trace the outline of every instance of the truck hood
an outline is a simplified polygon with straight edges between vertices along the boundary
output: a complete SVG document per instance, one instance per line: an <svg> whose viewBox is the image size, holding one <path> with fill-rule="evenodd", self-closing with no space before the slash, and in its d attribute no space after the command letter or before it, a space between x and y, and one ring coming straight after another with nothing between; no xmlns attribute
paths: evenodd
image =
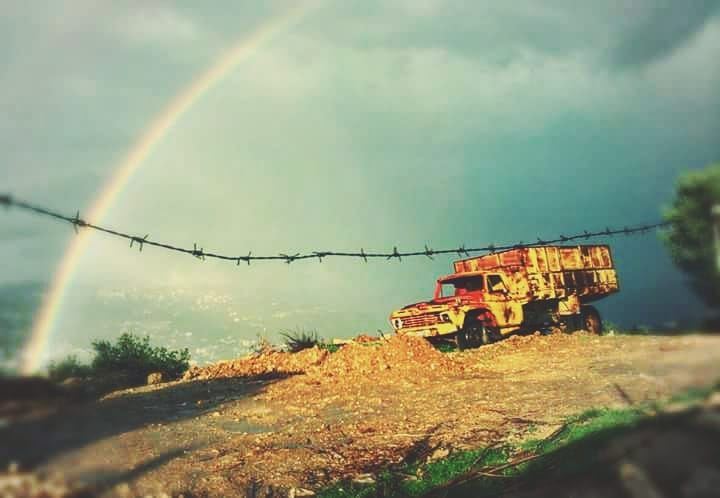
<svg viewBox="0 0 720 498"><path fill-rule="evenodd" d="M404 306L402 310L413 308L420 310L435 311L433 308L474 303L475 304L482 302L482 299L475 298L467 296L463 296L459 297L451 297L428 300L419 302Z"/></svg>

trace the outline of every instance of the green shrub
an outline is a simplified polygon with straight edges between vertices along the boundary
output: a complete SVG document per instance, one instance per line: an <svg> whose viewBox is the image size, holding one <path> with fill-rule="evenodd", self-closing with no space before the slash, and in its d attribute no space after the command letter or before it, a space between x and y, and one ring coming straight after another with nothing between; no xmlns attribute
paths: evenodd
<svg viewBox="0 0 720 498"><path fill-rule="evenodd" d="M80 363L75 355L70 355L62 360L55 362L51 362L48 367L48 376L50 380L57 382L61 382L71 377L78 377L82 378L91 375L92 371L91 367L86 364Z"/></svg>
<svg viewBox="0 0 720 498"><path fill-rule="evenodd" d="M189 368L190 352L186 349L175 351L171 351L164 347L154 347L150 345L150 340L148 336L140 337L130 333L123 333L114 344L105 340L96 341L92 343L95 355L91 365L94 372L99 373L122 372L134 377L140 378L145 377L150 373L161 372L165 378L170 379L178 378L185 371Z"/></svg>
<svg viewBox="0 0 720 498"><path fill-rule="evenodd" d="M326 350L330 353L334 353L338 351L343 346L340 344L336 344L323 342L319 342L321 343L317 344L318 348Z"/></svg>
<svg viewBox="0 0 720 498"><path fill-rule="evenodd" d="M294 331L284 331L279 334L286 339L284 341L290 352L294 353L306 349L321 345L323 343L318 336L317 331L315 330L306 331L305 329L297 329Z"/></svg>

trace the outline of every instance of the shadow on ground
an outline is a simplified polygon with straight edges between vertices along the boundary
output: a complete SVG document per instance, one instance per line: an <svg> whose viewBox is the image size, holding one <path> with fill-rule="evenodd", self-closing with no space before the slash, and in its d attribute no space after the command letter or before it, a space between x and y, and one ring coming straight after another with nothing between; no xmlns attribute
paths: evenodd
<svg viewBox="0 0 720 498"><path fill-rule="evenodd" d="M569 497L573 496L618 498L655 497L709 498L719 496L720 484L720 407L689 410L681 413L660 415L643 420L632 428L608 429L562 447L528 463L519 477L511 478L480 476L468 482L435 490L427 496L452 498L502 496L517 498Z"/></svg>
<svg viewBox="0 0 720 498"><path fill-rule="evenodd" d="M242 378L201 380L175 383L154 388L139 388L115 393L103 399L79 401L70 399L58 404L57 398L48 399L47 407L34 406L31 413L6 423L0 429L0 468L5 468L12 462L18 463L22 468L31 469L41 465L59 455L115 435L125 433L151 424L175 422L194 417L216 410L227 403L253 396L281 377L269 379Z"/></svg>

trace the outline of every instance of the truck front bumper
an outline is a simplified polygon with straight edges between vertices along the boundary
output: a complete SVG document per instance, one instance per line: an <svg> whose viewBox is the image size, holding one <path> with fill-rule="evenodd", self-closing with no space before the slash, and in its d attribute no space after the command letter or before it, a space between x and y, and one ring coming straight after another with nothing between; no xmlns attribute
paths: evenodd
<svg viewBox="0 0 720 498"><path fill-rule="evenodd" d="M452 323L440 323L431 326L427 326L411 328L400 328L396 330L396 333L403 335L407 335L421 337L431 337L447 335L456 333L458 329L456 325Z"/></svg>

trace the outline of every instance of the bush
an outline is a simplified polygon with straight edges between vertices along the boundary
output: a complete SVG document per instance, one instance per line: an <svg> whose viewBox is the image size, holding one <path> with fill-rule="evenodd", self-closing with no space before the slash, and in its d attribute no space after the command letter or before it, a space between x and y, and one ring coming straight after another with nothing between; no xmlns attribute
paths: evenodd
<svg viewBox="0 0 720 498"><path fill-rule="evenodd" d="M190 354L188 349L177 351L171 351L164 347L154 347L150 345L150 340L148 336L140 337L130 333L124 333L117 340L115 344L105 340L96 341L92 343L95 353L91 366L95 373L123 372L133 377L142 378L153 372L161 372L166 379L174 379L180 377L189 367Z"/></svg>
<svg viewBox="0 0 720 498"><path fill-rule="evenodd" d="M57 362L51 362L48 367L48 376L50 380L57 382L61 382L71 377L86 377L91 375L92 371L91 367L85 364L80 363L75 355L70 355L64 359Z"/></svg>
<svg viewBox="0 0 720 498"><path fill-rule="evenodd" d="M319 338L316 330L307 331L304 329L297 329L294 331L285 331L280 333L281 336L285 338L285 342L290 352L297 352L314 347L319 346L323 343Z"/></svg>
<svg viewBox="0 0 720 498"><path fill-rule="evenodd" d="M671 224L662 234L662 238L666 245L674 262L688 277L689 285L710 309L720 312L720 272L716 268L717 255L713 239L714 222L712 213L713 207L720 204L720 162L699 170L692 170L685 173L678 180L675 198L672 205L665 213L663 218Z"/></svg>

